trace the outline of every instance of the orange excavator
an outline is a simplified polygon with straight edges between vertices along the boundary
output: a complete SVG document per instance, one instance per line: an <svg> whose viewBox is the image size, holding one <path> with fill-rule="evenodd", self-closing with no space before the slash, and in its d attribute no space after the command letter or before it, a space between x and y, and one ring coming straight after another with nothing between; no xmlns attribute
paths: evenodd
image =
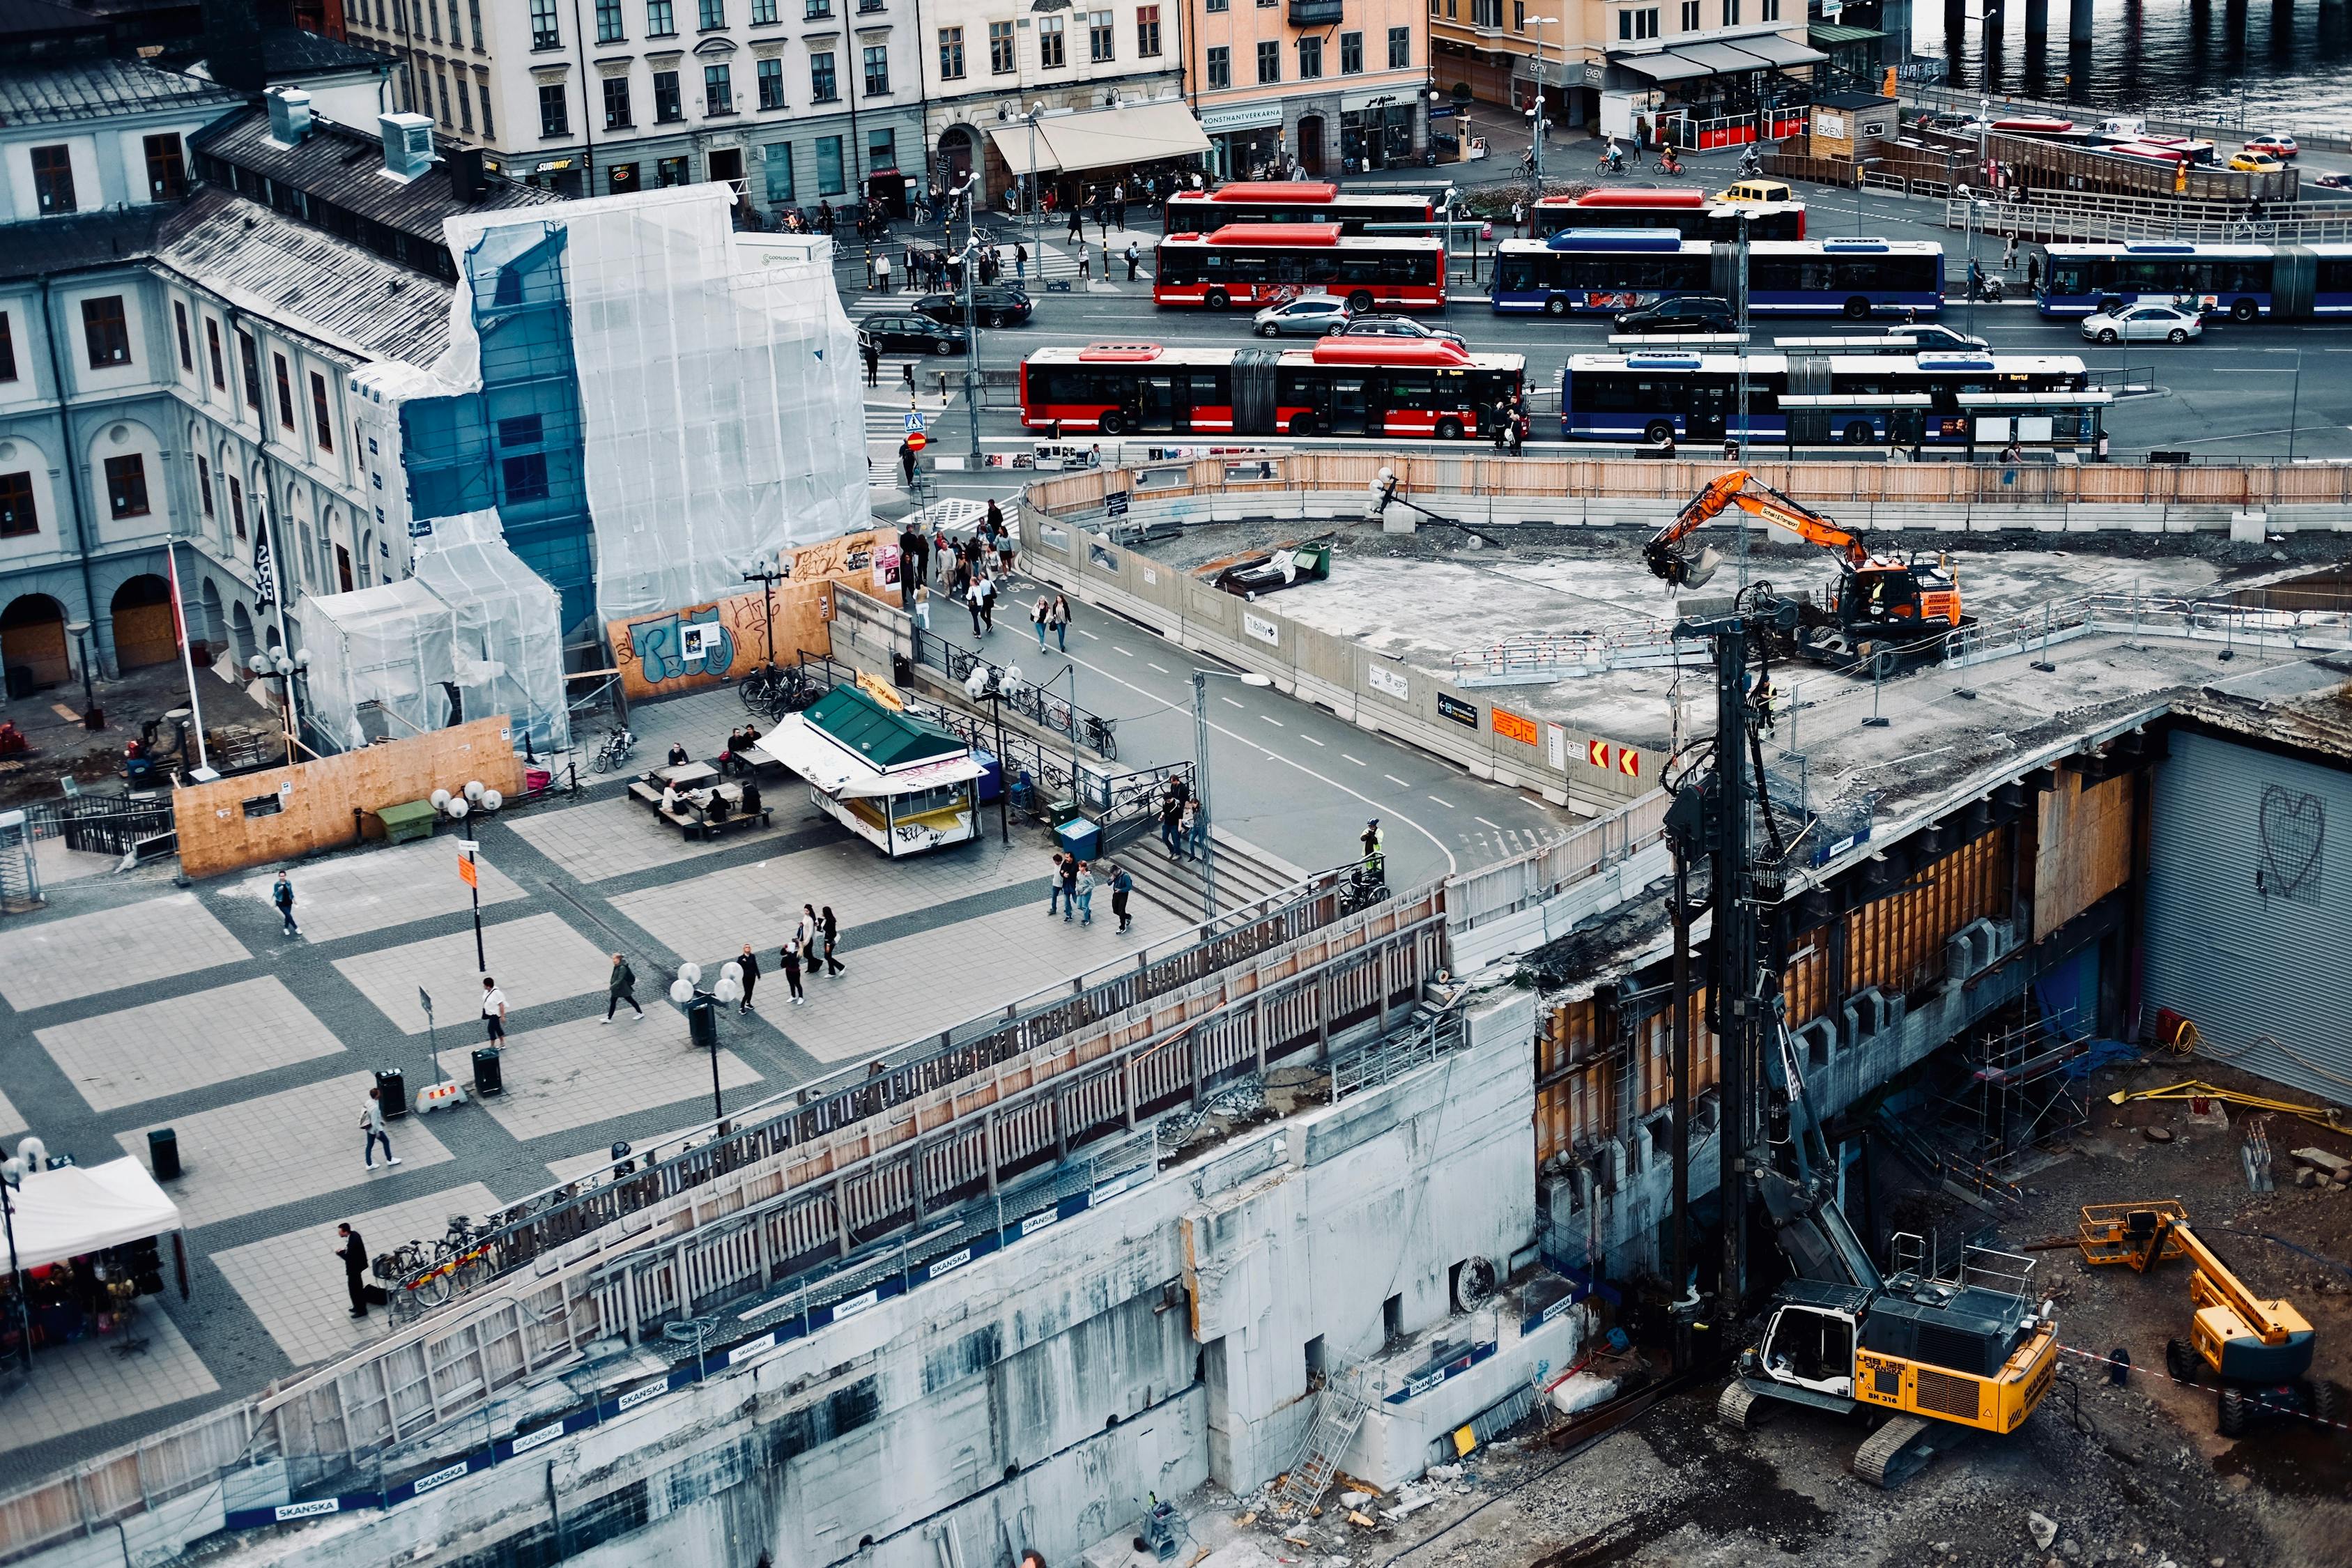
<svg viewBox="0 0 2352 1568"><path fill-rule="evenodd" d="M1946 559L1874 553L1861 536L1764 484L1746 469L1718 475L1646 543L1643 559L1655 575L1676 587L1701 587L1721 564L1716 550L1687 546L1692 536L1734 508L1835 553L1843 568L1832 605L1801 605L1797 644L1799 653L1819 661L1842 663L1874 658L1883 650L1909 649L1974 624L1963 613L1958 584Z"/></svg>

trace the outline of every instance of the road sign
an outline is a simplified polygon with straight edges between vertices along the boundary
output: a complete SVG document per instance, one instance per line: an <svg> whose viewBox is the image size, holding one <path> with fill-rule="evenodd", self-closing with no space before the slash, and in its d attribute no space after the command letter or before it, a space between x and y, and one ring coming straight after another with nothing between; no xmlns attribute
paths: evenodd
<svg viewBox="0 0 2352 1568"><path fill-rule="evenodd" d="M457 862L461 880L470 888L478 888L478 879L474 862L469 858L461 857Z"/></svg>
<svg viewBox="0 0 2352 1568"><path fill-rule="evenodd" d="M924 449L928 443L927 437L920 429L910 430L905 437L905 443L910 451L919 452Z"/></svg>
<svg viewBox="0 0 2352 1568"><path fill-rule="evenodd" d="M1129 513L1130 492L1126 490L1117 490L1107 493L1104 499L1106 513L1110 517L1123 517Z"/></svg>
<svg viewBox="0 0 2352 1568"><path fill-rule="evenodd" d="M420 986L418 992L421 1005L429 1021L433 1016L433 1004L432 999L427 992Z"/></svg>
<svg viewBox="0 0 2352 1568"><path fill-rule="evenodd" d="M921 432L925 426L924 416L917 411L909 411L904 416L903 429L909 432Z"/></svg>

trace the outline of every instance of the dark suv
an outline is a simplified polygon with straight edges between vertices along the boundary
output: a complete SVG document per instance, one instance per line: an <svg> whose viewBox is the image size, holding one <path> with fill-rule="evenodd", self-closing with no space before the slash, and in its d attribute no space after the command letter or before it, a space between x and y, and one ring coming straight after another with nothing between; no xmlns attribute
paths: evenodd
<svg viewBox="0 0 2352 1568"><path fill-rule="evenodd" d="M977 285L972 291L972 311L981 326L992 328L1024 323L1034 311L1034 303L1024 290L1008 284ZM949 324L964 324L965 303L961 292L928 294L918 300L914 308L922 314Z"/></svg>
<svg viewBox="0 0 2352 1568"><path fill-rule="evenodd" d="M1650 305L1617 314L1614 327L1619 333L1726 333L1737 331L1736 320L1729 303L1720 297L1687 296L1661 300Z"/></svg>

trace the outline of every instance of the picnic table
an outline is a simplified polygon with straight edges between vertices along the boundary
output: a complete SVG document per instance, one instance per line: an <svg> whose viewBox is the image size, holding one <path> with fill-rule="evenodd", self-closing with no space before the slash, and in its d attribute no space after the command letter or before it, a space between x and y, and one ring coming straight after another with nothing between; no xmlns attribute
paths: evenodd
<svg viewBox="0 0 2352 1568"><path fill-rule="evenodd" d="M755 812L741 809L741 785L713 782L707 791L696 791L692 796L682 787L676 795L676 804L666 809L662 805L663 791L647 776L631 784L629 794L647 805L655 816L679 829L683 837L706 838L753 822L764 826L771 823L773 808L763 804ZM723 816L713 819L708 813L705 804L714 795L727 802L730 809ZM716 782L716 771L705 768L703 773ZM673 770L655 770L657 774Z"/></svg>

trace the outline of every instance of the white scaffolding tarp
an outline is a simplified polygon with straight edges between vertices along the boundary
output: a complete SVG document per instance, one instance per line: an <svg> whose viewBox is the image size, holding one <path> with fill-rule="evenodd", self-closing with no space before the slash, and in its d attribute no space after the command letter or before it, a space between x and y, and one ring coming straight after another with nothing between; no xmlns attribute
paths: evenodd
<svg viewBox="0 0 2352 1568"><path fill-rule="evenodd" d="M429 538L420 542L415 563L415 580L431 590L453 616L457 637L451 659L466 720L508 715L514 727L519 750L525 737L543 753L569 746L560 595L509 549L495 509L433 521Z"/></svg>
<svg viewBox="0 0 2352 1568"><path fill-rule="evenodd" d="M458 635L455 612L422 583L413 578L343 594L305 597L301 608L310 668L308 682L311 721L346 750L364 746L379 736L396 739L445 727L449 721ZM392 718L389 723L361 710L369 703Z"/></svg>

